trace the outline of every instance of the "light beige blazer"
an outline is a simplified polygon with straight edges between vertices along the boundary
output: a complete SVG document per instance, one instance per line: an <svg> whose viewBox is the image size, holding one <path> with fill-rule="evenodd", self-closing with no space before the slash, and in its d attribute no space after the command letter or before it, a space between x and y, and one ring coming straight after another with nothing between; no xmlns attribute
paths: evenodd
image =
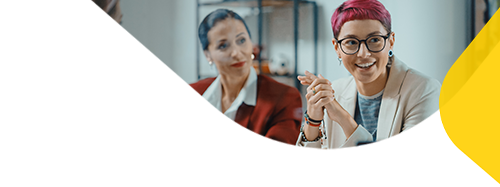
<svg viewBox="0 0 500 187"><path fill-rule="evenodd" d="M438 81L410 68L396 58L390 69L389 77L382 97L378 121L376 141L382 140L398 134L416 125L437 111L439 107L439 97L441 85ZM326 137L319 141L313 142L302 142L302 133L298 139L296 145L306 147L329 148L335 148L355 146L360 142L366 142L373 141L372 136L363 126L359 125L352 135L347 139L340 125L329 118L325 111L324 121L323 125ZM355 113L357 93L355 79L351 76L332 82L332 86L335 92L335 98L344 109L353 117Z"/></svg>

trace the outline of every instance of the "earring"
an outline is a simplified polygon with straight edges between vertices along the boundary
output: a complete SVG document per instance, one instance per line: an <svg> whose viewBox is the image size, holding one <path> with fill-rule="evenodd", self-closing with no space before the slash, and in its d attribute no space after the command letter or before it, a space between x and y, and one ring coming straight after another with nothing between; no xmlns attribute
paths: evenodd
<svg viewBox="0 0 500 187"><path fill-rule="evenodd" d="M253 53L251 56L252 61L253 60L255 59L255 55Z"/></svg>
<svg viewBox="0 0 500 187"><path fill-rule="evenodd" d="M392 59L393 55L394 57L394 53L391 49L389 52L389 57L387 67L390 68L392 67L392 62L393 64Z"/></svg>
<svg viewBox="0 0 500 187"><path fill-rule="evenodd" d="M209 61L209 65L213 65L213 62L211 61Z"/></svg>
<svg viewBox="0 0 500 187"><path fill-rule="evenodd" d="M342 59L340 58L338 58L339 62L339 67L342 63Z"/></svg>

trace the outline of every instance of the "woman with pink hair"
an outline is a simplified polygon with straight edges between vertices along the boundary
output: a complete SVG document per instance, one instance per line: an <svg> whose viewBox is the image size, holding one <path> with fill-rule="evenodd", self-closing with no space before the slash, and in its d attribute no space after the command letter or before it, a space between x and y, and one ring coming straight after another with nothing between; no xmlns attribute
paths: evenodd
<svg viewBox="0 0 500 187"><path fill-rule="evenodd" d="M391 29L391 15L378 0L348 0L338 7L332 16L331 20L333 35L332 43L340 61L352 76L331 82L320 75L316 76L306 71L306 75L297 77L303 85L309 85L307 89L307 110L304 115L305 120L296 144L305 147L330 148L348 147L382 140L398 134L416 125L434 113L438 108L440 85L438 81L410 68L401 61L395 57L393 50L395 43L395 34Z"/></svg>

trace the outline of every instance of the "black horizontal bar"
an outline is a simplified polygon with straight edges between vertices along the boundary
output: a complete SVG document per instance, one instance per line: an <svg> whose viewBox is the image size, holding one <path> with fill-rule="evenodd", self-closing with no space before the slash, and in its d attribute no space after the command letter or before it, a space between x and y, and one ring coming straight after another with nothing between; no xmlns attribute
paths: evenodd
<svg viewBox="0 0 500 187"><path fill-rule="evenodd" d="M0 160L465 160L465 154L0 154Z"/></svg>

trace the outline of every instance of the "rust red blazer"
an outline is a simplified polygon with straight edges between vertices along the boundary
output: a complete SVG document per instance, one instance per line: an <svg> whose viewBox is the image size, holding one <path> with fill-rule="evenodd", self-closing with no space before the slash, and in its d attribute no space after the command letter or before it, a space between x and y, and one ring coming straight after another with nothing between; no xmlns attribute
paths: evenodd
<svg viewBox="0 0 500 187"><path fill-rule="evenodd" d="M272 139L294 145L300 132L300 127L303 113L302 112L302 104L300 94L297 89L280 83L269 77L262 75L258 75L257 81L257 98L255 106L249 106L244 103L239 107L235 117L235 122L252 131ZM201 96L216 78L208 78L189 85L194 89L195 89Z"/></svg>

